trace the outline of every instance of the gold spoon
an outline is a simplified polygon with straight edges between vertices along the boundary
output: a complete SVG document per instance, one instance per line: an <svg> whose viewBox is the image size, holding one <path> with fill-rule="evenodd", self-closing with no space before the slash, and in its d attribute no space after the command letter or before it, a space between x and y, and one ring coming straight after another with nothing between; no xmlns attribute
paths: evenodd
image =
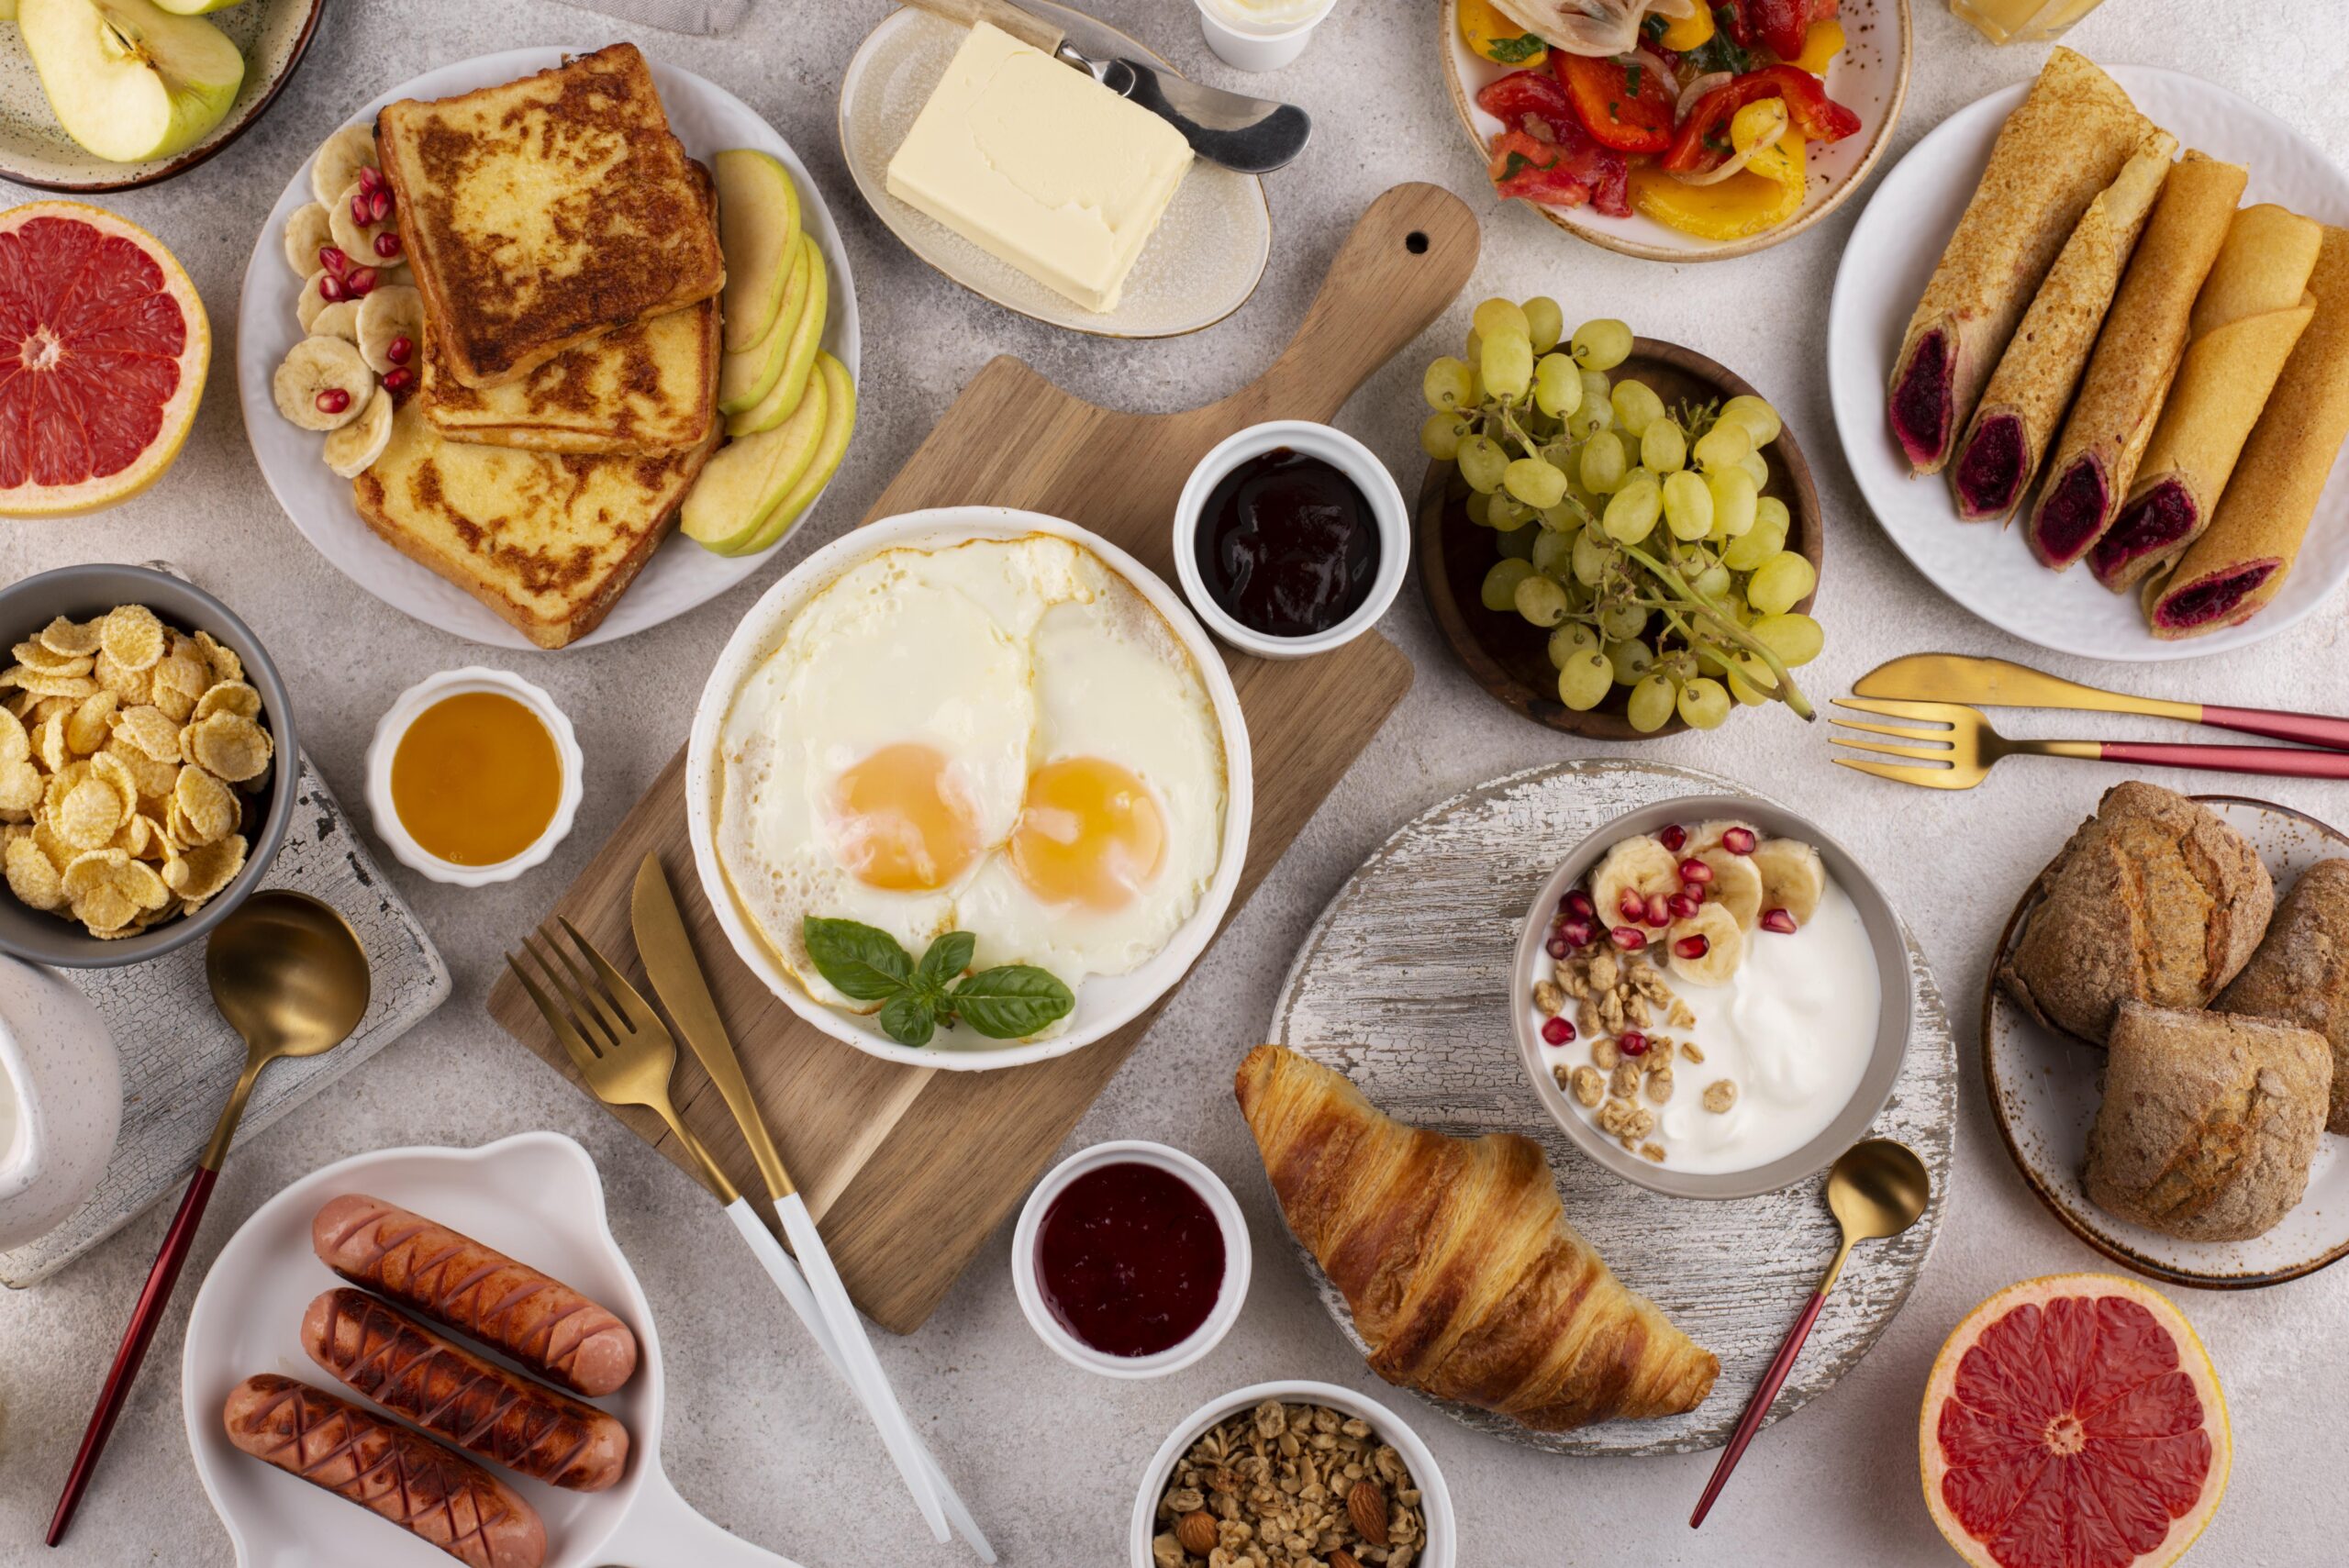
<svg viewBox="0 0 2349 1568"><path fill-rule="evenodd" d="M1757 1431L1798 1355L1856 1241L1884 1239L1904 1232L1924 1213L1930 1196L1930 1178L1920 1158L1905 1145L1890 1140L1870 1139L1850 1148L1834 1162L1826 1187L1828 1203L1842 1229L1842 1240L1831 1264L1782 1344L1749 1403L1689 1519L1691 1529L1700 1526L1748 1444Z"/></svg>
<svg viewBox="0 0 2349 1568"><path fill-rule="evenodd" d="M67 1529L166 1308L242 1113L262 1071L273 1060L319 1055L351 1036L367 1009L371 989L369 964L358 938L338 911L313 897L289 891L267 889L248 898L209 934L206 954L208 983L218 1011L248 1044L247 1059L143 1289L80 1446L47 1535L48 1545L56 1546Z"/></svg>

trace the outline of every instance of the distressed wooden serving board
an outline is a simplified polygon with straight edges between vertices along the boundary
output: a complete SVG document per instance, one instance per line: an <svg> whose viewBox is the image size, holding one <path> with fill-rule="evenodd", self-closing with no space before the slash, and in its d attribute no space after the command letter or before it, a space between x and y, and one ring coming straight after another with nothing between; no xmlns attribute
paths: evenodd
<svg viewBox="0 0 2349 1568"><path fill-rule="evenodd" d="M1570 1220L1629 1286L1646 1295L1722 1363L1709 1398L1684 1417L1605 1423L1562 1434L1535 1433L1489 1412L1445 1401L1431 1401L1464 1424L1513 1441L1569 1454L1646 1455L1716 1448L1728 1440L1747 1400L1834 1252L1838 1233L1823 1200L1824 1174L1774 1194L1736 1201L1672 1200L1624 1183L1580 1154L1535 1099L1512 1040L1510 965L1528 907L1562 857L1615 818L1651 802L1696 794L1754 794L1730 779L1690 768L1622 761L1577 761L1541 767L1486 784L1431 807L1372 853L1315 923L1282 989L1266 1037L1345 1073L1381 1109L1407 1122L1470 1136L1498 1130L1530 1134L1544 1146ZM1825 1390L1863 1356L1898 1310L1922 1270L1944 1210L1951 1177L1956 1097L1956 1054L1943 1002L1915 937L1905 932L1914 989L1910 1036L1893 1096L1870 1133L1904 1141L1922 1158L1933 1184L1926 1215L1902 1236L1857 1247L1770 1415L1781 1419ZM1328 1309L1351 1340L1367 1354L1341 1296L1299 1248Z"/></svg>
<svg viewBox="0 0 2349 1568"><path fill-rule="evenodd" d="M658 853L678 895L748 1078L854 1298L878 1323L901 1333L919 1326L1138 1043L1156 1010L1091 1047L1041 1064L992 1073L946 1073L886 1064L808 1028L734 957L696 877L687 838L682 750L555 908L643 986L628 923L629 887L644 854ZM994 360L963 393L863 520L946 505L985 504L1033 509L1091 528L1171 581L1171 520L1179 492L1197 461L1224 436L1269 418L1329 419L1369 375L1412 339L1454 298L1475 266L1478 229L1464 204L1434 186L1408 183L1380 196L1344 242L1295 339L1259 380L1207 408L1155 417L1106 411L1060 390L1014 358ZM1312 661L1268 662L1227 655L1254 751L1254 827L1234 914L1409 688L1410 665L1393 645L1373 634ZM688 1054L672 1088L684 1118L748 1191L757 1173L718 1095ZM510 973L493 988L489 1008L495 1022L567 1075L571 1066ZM688 1163L654 1115L630 1110L621 1119L685 1168Z"/></svg>

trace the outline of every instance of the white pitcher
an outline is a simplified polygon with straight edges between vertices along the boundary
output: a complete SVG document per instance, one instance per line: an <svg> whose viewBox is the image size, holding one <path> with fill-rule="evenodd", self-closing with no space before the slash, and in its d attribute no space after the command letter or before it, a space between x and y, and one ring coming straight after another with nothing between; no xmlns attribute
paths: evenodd
<svg viewBox="0 0 2349 1568"><path fill-rule="evenodd" d="M0 1251L43 1236L87 1198L100 1181L115 1144L122 1108L118 1054L99 1015L83 995L54 972L0 955Z"/></svg>

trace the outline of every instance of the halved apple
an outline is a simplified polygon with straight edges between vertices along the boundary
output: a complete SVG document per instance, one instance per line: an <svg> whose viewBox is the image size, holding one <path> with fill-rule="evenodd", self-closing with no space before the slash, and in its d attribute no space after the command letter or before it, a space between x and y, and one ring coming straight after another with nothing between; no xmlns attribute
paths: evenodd
<svg viewBox="0 0 2349 1568"><path fill-rule="evenodd" d="M169 156L194 144L217 124L236 100L246 64L237 46L209 22L164 11L150 0L19 0L17 23L59 123L74 140L94 155L111 161L134 162Z"/></svg>
<svg viewBox="0 0 2349 1568"><path fill-rule="evenodd" d="M807 303L815 249L803 232L778 314L765 335L748 350L723 353L717 406L721 414L731 416L757 406L772 392L787 359L797 317Z"/></svg>
<svg viewBox="0 0 2349 1568"><path fill-rule="evenodd" d="M680 531L718 554L731 554L756 536L776 505L792 491L821 445L828 423L823 393L803 399L797 413L774 428L730 441L710 459L681 506Z"/></svg>
<svg viewBox="0 0 2349 1568"><path fill-rule="evenodd" d="M794 181L781 161L763 151L738 149L719 151L713 161L719 207L719 233L727 276L722 303L726 350L739 351L761 342L774 324L791 272L797 263L802 208Z"/></svg>
<svg viewBox="0 0 2349 1568"><path fill-rule="evenodd" d="M816 450L788 494L767 513L754 536L726 552L734 555L748 555L766 550L785 537L836 472L852 436L856 411L856 389L844 366L828 352L818 352L814 380L801 409L822 399L826 408L824 432Z"/></svg>
<svg viewBox="0 0 2349 1568"><path fill-rule="evenodd" d="M244 0L155 0L161 9L182 16L194 16L227 9L244 3Z"/></svg>

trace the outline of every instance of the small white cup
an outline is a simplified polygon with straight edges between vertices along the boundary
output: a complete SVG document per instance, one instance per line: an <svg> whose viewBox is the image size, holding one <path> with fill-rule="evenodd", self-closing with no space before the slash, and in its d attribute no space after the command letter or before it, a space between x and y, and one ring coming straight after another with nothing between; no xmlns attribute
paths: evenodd
<svg viewBox="0 0 2349 1568"><path fill-rule="evenodd" d="M546 861L572 828L583 795L584 756L568 717L543 689L509 673L480 665L435 673L402 693L378 722L367 753L367 799L376 834L403 864L437 882L477 887L507 880ZM392 763L399 743L416 718L443 697L484 690L507 695L523 704L541 721L554 742L563 777L554 814L537 840L515 857L486 866L459 865L431 854L417 841L400 818L391 792Z"/></svg>
<svg viewBox="0 0 2349 1568"><path fill-rule="evenodd" d="M1336 0L1326 0L1297 20L1270 24L1249 21L1213 0L1196 0L1205 35L1212 50L1228 65L1243 72L1257 73L1277 71L1295 61L1305 50L1316 27L1332 9Z"/></svg>
<svg viewBox="0 0 2349 1568"><path fill-rule="evenodd" d="M1147 1140L1117 1140L1095 1145L1063 1161L1039 1182L1025 1203L1017 1225L1012 1249L1013 1281L1019 1304L1031 1327L1051 1349L1073 1364L1109 1377L1134 1380L1160 1377L1194 1364L1212 1351L1235 1323L1244 1304L1252 1272L1252 1250L1243 1216L1230 1188L1208 1167L1182 1151ZM1224 1271L1216 1302L1205 1321L1186 1340L1151 1356L1132 1357L1108 1354L1081 1341L1063 1327L1042 1298L1037 1255L1041 1221L1054 1201L1076 1178L1107 1165L1130 1162L1152 1166L1173 1173L1196 1191L1215 1216L1224 1244Z"/></svg>

